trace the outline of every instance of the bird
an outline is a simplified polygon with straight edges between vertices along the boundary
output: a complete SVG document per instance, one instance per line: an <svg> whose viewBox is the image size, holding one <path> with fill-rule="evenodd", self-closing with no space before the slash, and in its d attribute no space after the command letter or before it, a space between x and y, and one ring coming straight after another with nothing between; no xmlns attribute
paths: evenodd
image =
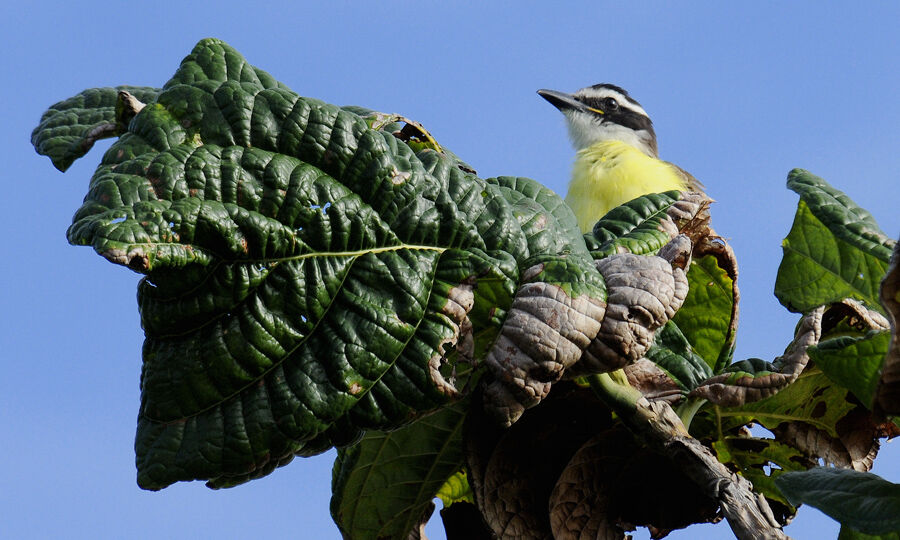
<svg viewBox="0 0 900 540"><path fill-rule="evenodd" d="M691 175L676 165L659 159L656 135L650 118L642 106L621 87L605 82L580 89L573 94L545 89L538 90L538 94L557 108L565 117L570 138L577 152L565 202L573 209L582 233L590 232L596 222L612 209L642 195L672 190L687 191L705 191L703 185Z"/></svg>

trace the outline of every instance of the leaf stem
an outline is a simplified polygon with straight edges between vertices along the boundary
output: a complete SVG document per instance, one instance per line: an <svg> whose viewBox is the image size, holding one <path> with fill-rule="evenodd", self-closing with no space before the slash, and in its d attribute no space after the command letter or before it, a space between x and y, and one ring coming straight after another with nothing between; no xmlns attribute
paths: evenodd
<svg viewBox="0 0 900 540"><path fill-rule="evenodd" d="M685 426L685 428L689 430L693 418L700 409L708 400L701 398L690 398L678 405L675 411Z"/></svg>

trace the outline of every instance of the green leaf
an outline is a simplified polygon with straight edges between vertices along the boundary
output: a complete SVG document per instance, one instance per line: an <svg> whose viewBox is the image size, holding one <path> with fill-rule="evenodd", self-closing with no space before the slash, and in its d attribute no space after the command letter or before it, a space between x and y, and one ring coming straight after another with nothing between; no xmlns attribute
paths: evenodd
<svg viewBox="0 0 900 540"><path fill-rule="evenodd" d="M208 479L210 487L227 487L268 474L297 455L309 455L357 441L367 429L391 430L450 403L465 390L456 364L483 356L504 320L527 268L529 282L544 280L573 295L604 301L606 292L569 209L557 195L532 180L508 177L484 180L466 171L455 157L416 143L417 150L384 129L374 129L356 112L297 95L219 40L201 40L155 100L140 110L104 157L67 234L71 244L92 246L102 257L146 275L139 285L138 300L146 336L136 442L138 481L143 488L159 489L179 480Z"/></svg>
<svg viewBox="0 0 900 540"><path fill-rule="evenodd" d="M788 186L801 195L792 229L783 242L784 256L776 278L775 293L783 305L791 311L806 312L818 306L838 301L848 297L862 300L869 308L882 310L878 300L879 282L885 273L893 242L879 229L869 213L858 207L841 192L831 187L823 180L805 171L796 169L789 174Z"/></svg>
<svg viewBox="0 0 900 540"><path fill-rule="evenodd" d="M781 443L773 439L752 437L729 437L713 442L713 447L720 462L736 466L741 473L753 483L754 491L761 493L771 499L790 505L775 485L775 479L784 472L805 470L811 465L811 460L796 448Z"/></svg>
<svg viewBox="0 0 900 540"><path fill-rule="evenodd" d="M871 333L864 337L842 336L824 341L809 349L810 356L821 370L836 384L848 389L867 407L871 409L886 353L890 342L890 333L885 331Z"/></svg>
<svg viewBox="0 0 900 540"><path fill-rule="evenodd" d="M793 505L806 504L817 508L846 526L866 534L877 535L900 531L900 485L889 482L873 474L844 469L824 468L815 468L808 471L789 473L780 476L775 482L777 486Z"/></svg>
<svg viewBox="0 0 900 540"><path fill-rule="evenodd" d="M869 535L856 531L851 528L846 526L842 526L837 540L900 540L900 532L894 532L876 535Z"/></svg>
<svg viewBox="0 0 900 540"><path fill-rule="evenodd" d="M88 89L77 95L53 105L42 115L40 123L32 132L31 139L33 145L38 153L49 157L57 169L64 171L77 159L85 155L97 140L119 135L122 131L122 126L117 126L116 117L116 105L120 91L127 91L143 102L154 102L160 92L158 88L123 86Z"/></svg>
<svg viewBox="0 0 900 540"><path fill-rule="evenodd" d="M335 463L331 507L332 516L346 539L405 538L413 527L417 524L434 497L443 493L457 500L467 500L463 493L449 491L448 484L463 465L462 428L467 407L462 403L444 409L392 432L370 432L356 445L341 450ZM456 482L453 486L462 488L462 483Z"/></svg>
<svg viewBox="0 0 900 540"><path fill-rule="evenodd" d="M707 255L693 260L687 274L690 288L687 298L673 319L692 345L694 352L703 358L714 373L718 373L730 362L734 344L737 320L733 320L733 309L735 301L733 289L734 281L727 271L719 266L717 258L712 255Z"/></svg>
<svg viewBox="0 0 900 540"><path fill-rule="evenodd" d="M829 229L835 236L864 251L869 252L881 259L887 261L896 242L882 232L873 216L866 210L857 206L846 194L834 188L821 178L801 169L794 169L789 174L787 185L792 190L799 194L802 200L806 202L812 211Z"/></svg>
<svg viewBox="0 0 900 540"><path fill-rule="evenodd" d="M436 495L442 501L445 508L457 502L466 502L474 504L474 497L471 486L468 481L467 473L463 470L461 470L451 476L439 490Z"/></svg>
<svg viewBox="0 0 900 540"><path fill-rule="evenodd" d="M598 259L623 250L639 255L654 254L671 239L670 234L660 228L660 223L668 218L667 212L672 205L679 200L680 192L671 190L670 192L650 194L636 198L612 210L597 222L591 232L584 235L585 242L594 258Z"/></svg>
<svg viewBox="0 0 900 540"><path fill-rule="evenodd" d="M647 353L646 358L654 362L661 368L675 381L685 394L696 388L699 384L712 375L712 371L703 358L696 354L685 336L675 322L669 321L664 327L657 331L653 344Z"/></svg>
<svg viewBox="0 0 900 540"><path fill-rule="evenodd" d="M735 423L741 425L748 422L748 418L758 422L769 429L773 429L786 422L799 422L807 424L832 436L837 438L836 424L856 406L847 401L848 390L833 384L825 375L818 371L805 371L797 380L772 396L737 407L722 408L720 414L724 417L736 418ZM741 372L735 372L736 377Z"/></svg>

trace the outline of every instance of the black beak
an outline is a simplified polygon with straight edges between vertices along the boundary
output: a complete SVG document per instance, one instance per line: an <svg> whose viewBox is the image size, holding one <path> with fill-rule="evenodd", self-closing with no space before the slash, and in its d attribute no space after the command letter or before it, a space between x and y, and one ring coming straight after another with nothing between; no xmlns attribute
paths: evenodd
<svg viewBox="0 0 900 540"><path fill-rule="evenodd" d="M561 111L570 110L577 110L575 111L587 110L584 104L576 100L573 95L546 89L541 89L537 91L537 93Z"/></svg>

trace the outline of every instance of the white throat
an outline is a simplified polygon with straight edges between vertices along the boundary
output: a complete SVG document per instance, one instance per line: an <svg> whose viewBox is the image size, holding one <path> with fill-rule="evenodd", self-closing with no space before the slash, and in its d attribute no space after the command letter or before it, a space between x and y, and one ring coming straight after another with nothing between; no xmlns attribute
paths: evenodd
<svg viewBox="0 0 900 540"><path fill-rule="evenodd" d="M598 122L595 118L588 114L576 111L565 111L564 113L570 138L576 150L581 150L601 141L620 141L636 148L649 156L656 158L657 154L651 143L651 134L646 130L635 130L610 122Z"/></svg>

